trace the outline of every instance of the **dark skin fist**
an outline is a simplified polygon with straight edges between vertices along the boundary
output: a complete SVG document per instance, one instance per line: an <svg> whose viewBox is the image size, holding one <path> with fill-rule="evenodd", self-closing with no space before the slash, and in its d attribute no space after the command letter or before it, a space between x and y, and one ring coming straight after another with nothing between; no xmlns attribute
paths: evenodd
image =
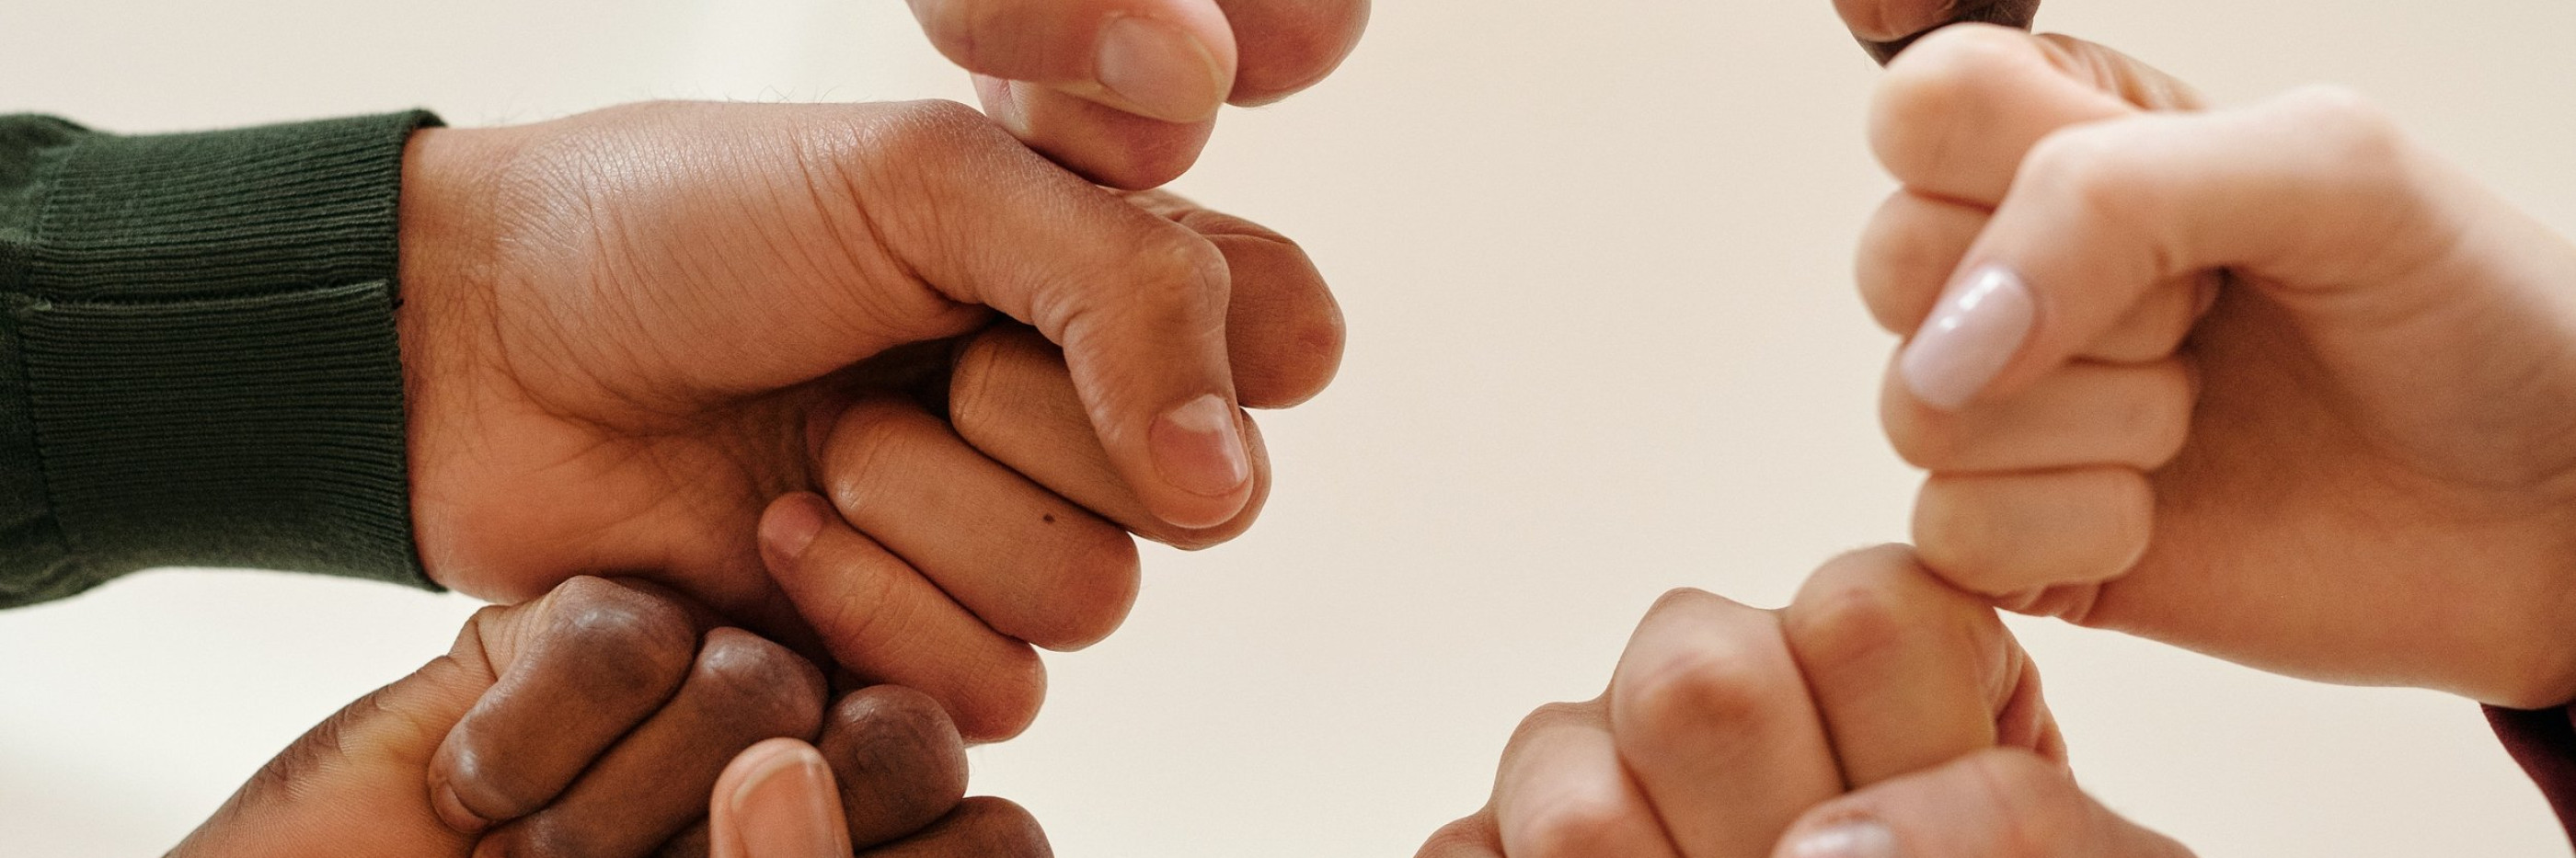
<svg viewBox="0 0 2576 858"><path fill-rule="evenodd" d="M1923 35L1950 24L1971 22L2000 25L2028 31L2033 25L2041 0L1835 0L1837 11L1866 52L1883 65Z"/></svg>
<svg viewBox="0 0 2576 858"><path fill-rule="evenodd" d="M1007 844L1025 854L1045 854L1043 837L1023 811L998 800L961 801L967 779L963 743L945 713L930 697L896 686L861 687L827 706L824 677L810 662L767 640L714 623L713 613L654 585L580 577L529 603L478 612L448 654L334 715L278 756L171 854L185 858L217 856L703 856L715 853L764 858L761 837L793 826L751 824L777 815L777 807L814 808L843 855L980 855L983 843Z"/></svg>

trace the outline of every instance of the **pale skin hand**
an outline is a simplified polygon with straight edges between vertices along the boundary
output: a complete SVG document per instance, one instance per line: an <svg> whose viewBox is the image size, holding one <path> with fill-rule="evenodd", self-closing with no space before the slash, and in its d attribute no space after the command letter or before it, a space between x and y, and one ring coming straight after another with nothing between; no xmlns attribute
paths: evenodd
<svg viewBox="0 0 2576 858"><path fill-rule="evenodd" d="M1168 182L1190 167L1207 141L1221 106L1269 104L1313 85L1334 70L1355 46L1368 19L1370 0L908 0L928 36L943 54L973 73L986 111L1030 146L1087 178L1118 188L1146 188Z"/></svg>
<svg viewBox="0 0 2576 858"><path fill-rule="evenodd" d="M950 708L971 740L1007 738L1033 718L1044 685L1028 645L1079 648L1114 630L1133 598L1138 570L1126 530L1193 548L1229 539L1251 523L1269 478L1251 422L1238 408L1291 405L1319 392L1339 363L1341 319L1313 266L1284 237L1166 195L1112 193L1065 174L962 105L638 105L519 128L422 131L408 150L402 219L405 304L398 315L407 372L415 529L428 571L442 584L498 602L530 599L576 573L610 571L656 578L791 644L874 654L850 665L868 679L921 686ZM874 614L824 567L783 588L762 565L763 510L809 510L815 490L933 591L958 594L942 608L1008 640L974 658L863 649L839 638ZM846 468L834 474L822 441L856 420L962 433L910 448L943 464ZM952 369L951 355L999 320L1049 345ZM1072 392L1076 408L975 391L1039 384ZM1057 496L1075 499L1026 516L962 516ZM774 544L801 522L787 514L766 525Z"/></svg>
<svg viewBox="0 0 2576 858"><path fill-rule="evenodd" d="M1432 836L1420 858L1895 858L1995 858L1999 856L2178 858L2188 854L2173 842L2115 816L2078 790L2065 770L2065 746L2041 697L2035 669L1985 602L1937 581L1899 545L1839 557L1817 571L1786 610L1759 611L1704 592L1679 589L1660 601L1636 630L1603 697L1542 708L1525 720L1506 748L1490 804Z"/></svg>
<svg viewBox="0 0 2576 858"><path fill-rule="evenodd" d="M2272 670L2334 681L2428 686L2520 708L2558 705L2576 695L2576 656L2566 636L2576 612L2576 248L2439 161L2353 94L2311 89L2245 108L2197 113L2187 90L2129 58L2078 41L1966 25L1929 35L1892 64L1877 96L1870 141L1904 188L1878 213L1861 242L1858 279L1874 316L1911 339L1890 373L1882 410L1895 448L1932 473L1917 504L1915 534L1926 562L1952 581L2025 610L2146 635ZM1958 300L1984 286L1975 310Z"/></svg>
<svg viewBox="0 0 2576 858"><path fill-rule="evenodd" d="M572 578L541 600L478 612L448 654L334 715L282 753L171 854L180 858L372 855L394 858L465 858L470 855L545 855L780 858L1022 855L1044 855L1044 838L1024 812L998 799L964 799L966 764L961 738L936 702L892 685L860 689L826 708L822 677L803 657L737 629L712 627L713 613L648 584ZM828 843L828 853L793 848Z"/></svg>

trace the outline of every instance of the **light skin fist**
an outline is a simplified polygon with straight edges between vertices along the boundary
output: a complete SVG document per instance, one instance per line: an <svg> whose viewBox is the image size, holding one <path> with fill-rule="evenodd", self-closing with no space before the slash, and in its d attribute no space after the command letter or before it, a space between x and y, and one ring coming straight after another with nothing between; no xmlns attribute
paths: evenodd
<svg viewBox="0 0 2576 858"><path fill-rule="evenodd" d="M1438 831L1420 853L1425 858L1580 858L1584 856L1850 858L2181 854L2169 842L2101 812L2065 775L2065 746L2040 696L2036 671L1988 605L1931 577L1901 545L1844 555L1820 568L1786 610L1759 611L1695 589L1674 591L1657 604L1634 633L1605 694L1589 702L1545 706L1524 721L1506 749L1492 799L1482 811ZM2099 827L2028 832L2031 822L2062 817L2105 820ZM1988 773L1997 779L1976 789L1944 788Z"/></svg>
<svg viewBox="0 0 2576 858"><path fill-rule="evenodd" d="M1122 529L1196 548L1248 527L1270 477L1244 406L1293 405L1330 380L1342 347L1339 311L1304 253L1277 234L1164 194L1113 193L1064 173L964 106L936 103L859 105L638 105L519 128L422 131L408 150L401 216L405 302L398 314L407 375L414 522L423 562L439 583L498 602L530 599L573 574L606 569L663 581L798 649L862 650L839 636L867 617L867 605L816 596L853 593L838 564L801 567L796 588L772 580L762 555L763 511L829 496L834 514L1017 644L1076 648L1109 633L1125 615L1137 574ZM1024 671L976 696L925 681L974 740L1016 734L1034 714L1038 675ZM1007 361L977 360L977 335L1004 330L1042 342ZM910 678L995 665L892 664L886 649L865 672ZM828 446L852 422L884 427L895 443ZM1010 385L1067 393L1072 404L979 394ZM773 546L790 540L812 517L767 525ZM969 531L1010 552L950 551ZM1083 504L1031 506L1047 492ZM919 462L871 455L898 448Z"/></svg>
<svg viewBox="0 0 2576 858"><path fill-rule="evenodd" d="M2080 41L1965 25L1930 35L1891 65L1874 106L1872 146L1904 186L1866 229L1858 265L1862 293L1881 324L1910 338L1889 373L1882 412L1897 451L1932 473L1916 505L1915 534L1926 562L1952 581L2027 610L2158 638L2271 670L2333 681L2427 686L2526 709L2576 697L2576 651L2564 635L2576 613L2576 371L2576 248L2432 156L2356 95L2313 88L2240 109L2199 112L2189 90L2129 58Z"/></svg>
<svg viewBox="0 0 2576 858"><path fill-rule="evenodd" d="M652 585L583 577L570 580L539 600L476 613L448 654L332 716L277 757L172 854L189 858L362 854L418 858L477 855L813 857L781 841L832 844L832 855L982 854L922 847L957 842L956 828L969 827L1045 851L1032 823L983 801L960 804L967 774L962 741L935 701L893 685L863 688L826 707L823 676L805 659L737 628L712 627L713 613Z"/></svg>
<svg viewBox="0 0 2576 858"><path fill-rule="evenodd" d="M1370 0L908 0L927 35L944 55L973 73L986 111L1030 146L1087 178L1116 188L1149 188L1172 180L1194 163L1223 104L1256 105L1276 101L1315 84L1337 67L1355 46L1368 19Z"/></svg>

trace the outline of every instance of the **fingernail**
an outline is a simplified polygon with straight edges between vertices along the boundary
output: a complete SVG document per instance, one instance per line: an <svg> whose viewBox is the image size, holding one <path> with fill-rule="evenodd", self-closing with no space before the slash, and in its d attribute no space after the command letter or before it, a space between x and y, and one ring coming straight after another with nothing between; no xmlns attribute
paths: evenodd
<svg viewBox="0 0 2576 858"><path fill-rule="evenodd" d="M1132 15L1115 18L1104 27L1096 56L1095 74L1099 83L1151 117L1173 122L1194 122L1210 118L1223 103L1231 77L1202 42L1179 28L1151 19Z"/></svg>
<svg viewBox="0 0 2576 858"><path fill-rule="evenodd" d="M1248 457L1233 407L1211 393L1192 400L1161 415L1150 431L1150 445L1157 472L1166 482L1185 491L1204 496L1222 498L1238 493L1250 476Z"/></svg>
<svg viewBox="0 0 2576 858"><path fill-rule="evenodd" d="M452 784L441 781L433 791L433 808L444 824L453 831L470 836L479 834L490 827L491 823L465 806Z"/></svg>
<svg viewBox="0 0 2576 858"><path fill-rule="evenodd" d="M1940 410L1958 410L1996 378L2023 344L2035 320L2035 304L2030 291L2017 274L2002 266L1985 266L1948 288L1932 315L1903 353L1898 368L1917 399Z"/></svg>
<svg viewBox="0 0 2576 858"><path fill-rule="evenodd" d="M1892 831L1880 823L1866 820L1838 823L1831 827L1803 835L1794 840L1786 851L1784 858L1899 858L1898 844Z"/></svg>
<svg viewBox="0 0 2576 858"><path fill-rule="evenodd" d="M846 858L852 852L846 831L833 816L828 802L838 801L827 778L824 760L812 747L801 745L770 755L732 795L732 816L736 821L747 858Z"/></svg>
<svg viewBox="0 0 2576 858"><path fill-rule="evenodd" d="M759 524L759 543L768 556L774 572L792 568L826 525L824 506L811 498L799 498L776 506Z"/></svg>

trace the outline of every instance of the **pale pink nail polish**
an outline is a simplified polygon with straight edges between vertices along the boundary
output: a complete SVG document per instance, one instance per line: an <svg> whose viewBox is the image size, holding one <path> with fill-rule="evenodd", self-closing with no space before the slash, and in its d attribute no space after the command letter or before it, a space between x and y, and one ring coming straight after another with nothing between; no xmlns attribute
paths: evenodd
<svg viewBox="0 0 2576 858"><path fill-rule="evenodd" d="M2019 276L2006 267L1990 265L1951 285L1899 360L1899 370L1910 390L1925 404L1954 412L1978 395L2011 361L2029 335L2036 316L2033 295Z"/></svg>

